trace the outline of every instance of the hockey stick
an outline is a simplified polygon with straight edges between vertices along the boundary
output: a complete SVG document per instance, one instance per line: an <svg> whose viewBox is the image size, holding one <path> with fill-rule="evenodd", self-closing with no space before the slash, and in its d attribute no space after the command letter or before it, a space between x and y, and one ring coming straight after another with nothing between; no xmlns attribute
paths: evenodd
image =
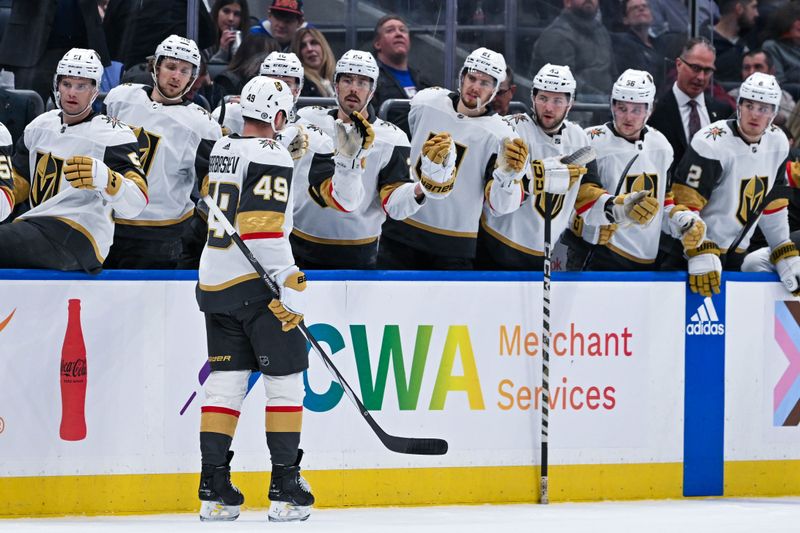
<svg viewBox="0 0 800 533"><path fill-rule="evenodd" d="M551 277L551 248L552 194L544 192L544 247L543 280L542 338L542 392L541 437L540 503L545 504L549 503L548 482L548 458L549 416L549 366L550 344L550 299ZM561 158L561 163L585 166L596 158L595 150L591 146L586 146L569 155Z"/></svg>
<svg viewBox="0 0 800 533"><path fill-rule="evenodd" d="M629 161L624 168L617 182L615 190L615 196L619 196L626 177L628 172L639 156L639 152L637 152ZM599 244L592 244L588 254L585 259L581 270L584 271L589 264L594 254L595 250Z"/></svg>
<svg viewBox="0 0 800 533"><path fill-rule="evenodd" d="M309 331L303 321L297 326L306 339L312 346L323 362L358 409L360 413L387 449L398 453L424 455L444 455L448 449L448 444L444 439L400 437L388 434L377 423L315 338ZM232 239L262 280L273 298L279 299L280 290L277 284L269 275L255 257L230 222L210 196L203 197L213 217L222 224L226 232Z"/></svg>

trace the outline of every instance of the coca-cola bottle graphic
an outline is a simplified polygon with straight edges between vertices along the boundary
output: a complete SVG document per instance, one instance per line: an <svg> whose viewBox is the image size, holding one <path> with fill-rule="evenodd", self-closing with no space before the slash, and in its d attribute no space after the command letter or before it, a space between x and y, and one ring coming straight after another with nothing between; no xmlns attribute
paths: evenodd
<svg viewBox="0 0 800 533"><path fill-rule="evenodd" d="M61 380L62 413L60 429L60 438L69 441L78 441L85 438L87 432L85 418L85 400L87 384L87 375L86 352L82 331L80 316L80 299L69 299L68 304L68 320L61 358Z"/></svg>

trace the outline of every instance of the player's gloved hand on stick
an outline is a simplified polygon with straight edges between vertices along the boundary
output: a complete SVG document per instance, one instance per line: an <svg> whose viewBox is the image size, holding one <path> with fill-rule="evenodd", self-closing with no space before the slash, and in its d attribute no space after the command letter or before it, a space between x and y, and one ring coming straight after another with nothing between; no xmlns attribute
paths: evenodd
<svg viewBox="0 0 800 533"><path fill-rule="evenodd" d="M334 158L335 165L350 169L362 168L362 159L374 142L375 138L374 130L369 121L358 112L354 111L350 114L351 124L345 124L341 119L337 119L334 124L336 141L336 151Z"/></svg>
<svg viewBox="0 0 800 533"><path fill-rule="evenodd" d="M543 192L554 194L565 194L580 177L587 172L586 167L572 164L565 164L560 161L560 156L556 156L540 160L534 160L532 163L533 177L529 183L529 193L533 195L537 195Z"/></svg>
<svg viewBox="0 0 800 533"><path fill-rule="evenodd" d="M650 222L658 211L658 200L650 195L650 191L644 190L620 195L608 200L605 206L606 216L610 223L623 224L635 224L644 225Z"/></svg>
<svg viewBox="0 0 800 533"><path fill-rule="evenodd" d="M493 177L502 187L506 187L513 183L518 183L523 177L525 173L528 161L528 147L524 140L520 138L506 138L501 141L498 151L496 162L496 167L493 173Z"/></svg>
<svg viewBox="0 0 800 533"><path fill-rule="evenodd" d="M714 241L706 241L697 248L686 251L688 258L688 269L690 289L694 292L706 297L710 297L714 294L720 294L722 265L720 259L720 250Z"/></svg>
<svg viewBox="0 0 800 533"><path fill-rule="evenodd" d="M274 277L280 289L280 298L271 300L268 305L269 309L282 324L282 330L286 332L296 327L302 321L304 316L302 312L306 298L304 292L307 286L305 274L294 265L277 272Z"/></svg>
<svg viewBox="0 0 800 533"><path fill-rule="evenodd" d="M693 250L700 246L705 239L706 235L706 225L697 213L688 209L680 209L676 208L671 211L669 219L669 227L671 235L676 239L680 239L685 250Z"/></svg>
<svg viewBox="0 0 800 533"><path fill-rule="evenodd" d="M422 149L420 174L420 185L425 196L434 199L441 199L446 197L452 192L456 178L455 172L456 162L456 149L455 144L450 134L446 132L441 132L428 139L423 145Z"/></svg>
<svg viewBox="0 0 800 533"><path fill-rule="evenodd" d="M795 245L792 241L786 241L774 249L770 256L770 261L774 264L784 286L788 292L795 296L800 296L800 255Z"/></svg>
<svg viewBox="0 0 800 533"><path fill-rule="evenodd" d="M123 178L121 174L113 171L102 161L86 156L73 156L66 160L63 171L65 177L71 186L80 189L95 190L102 192L111 197L117 194L122 185Z"/></svg>

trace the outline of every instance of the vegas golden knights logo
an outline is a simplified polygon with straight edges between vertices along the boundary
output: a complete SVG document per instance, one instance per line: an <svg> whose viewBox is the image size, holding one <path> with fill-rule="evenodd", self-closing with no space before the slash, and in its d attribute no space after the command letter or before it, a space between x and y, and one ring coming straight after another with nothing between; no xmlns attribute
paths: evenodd
<svg viewBox="0 0 800 533"><path fill-rule="evenodd" d="M456 149L456 163L453 176L457 176L468 148L464 145L454 141ZM415 174L418 179L421 175L421 160L422 154L421 152L414 167ZM437 134L431 131L427 136L426 141L430 139Z"/></svg>
<svg viewBox="0 0 800 533"><path fill-rule="evenodd" d="M546 194L550 197L551 209L551 218L555 218L560 213L563 208L565 195L561 194L540 193L536 195L535 200L533 203L535 209L543 218L546 214L545 203L545 194Z"/></svg>
<svg viewBox="0 0 800 533"><path fill-rule="evenodd" d="M761 205L764 202L768 185L768 178L765 176L755 176L751 178L741 180L739 194L739 203L736 212L736 218L742 225L746 224L748 219Z"/></svg>
<svg viewBox="0 0 800 533"><path fill-rule="evenodd" d="M148 176L151 166L156 154L161 137L144 129L143 127L132 128L139 142L139 159L141 163L141 167L145 175Z"/></svg>
<svg viewBox="0 0 800 533"><path fill-rule="evenodd" d="M627 192L636 192L644 190L650 191L649 196L657 199L658 189L658 175L654 173L642 173L640 174L633 174L625 176L624 190Z"/></svg>
<svg viewBox="0 0 800 533"><path fill-rule="evenodd" d="M60 179L64 163L64 159L59 158L49 153L37 152L33 180L30 191L30 203L32 208L38 206L58 193L60 189Z"/></svg>

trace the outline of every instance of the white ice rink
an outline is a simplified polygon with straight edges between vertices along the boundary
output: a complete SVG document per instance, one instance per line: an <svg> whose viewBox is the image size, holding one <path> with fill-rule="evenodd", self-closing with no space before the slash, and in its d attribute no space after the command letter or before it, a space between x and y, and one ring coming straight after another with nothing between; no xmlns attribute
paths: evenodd
<svg viewBox="0 0 800 533"><path fill-rule="evenodd" d="M333 533L555 533L662 533L767 533L800 532L800 497L765 499L700 499L696 500L552 504L548 505L466 506L407 508L324 509L314 511L308 522L287 524L267 523L265 511L245 511L237 521L228 523L201 523L195 514L174 515L0 520L0 533L62 533L139 532L146 533L223 532L238 533L260 532Z"/></svg>

